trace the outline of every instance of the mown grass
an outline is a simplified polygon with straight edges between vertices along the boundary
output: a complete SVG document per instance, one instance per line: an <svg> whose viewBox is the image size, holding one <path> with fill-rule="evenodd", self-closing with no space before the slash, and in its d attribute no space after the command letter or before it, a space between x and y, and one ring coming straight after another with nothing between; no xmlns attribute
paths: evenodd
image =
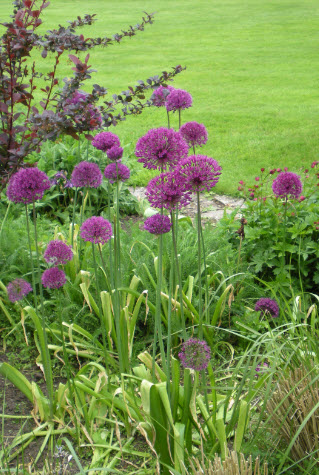
<svg viewBox="0 0 319 475"><path fill-rule="evenodd" d="M209 133L209 143L200 151L220 161L224 171L216 190L220 193L235 193L240 179L246 180L259 173L260 167L296 167L309 164L318 157L318 112L316 72L319 66L318 45L319 3L315 0L301 2L294 0L272 0L265 2L254 0L197 1L185 0L120 0L114 3L103 0L53 0L44 15L46 29L88 13L96 13L99 21L82 31L85 36L111 35L139 22L144 11L156 13L154 24L133 38L103 49L99 48L91 52L90 64L98 71L91 80L109 88L109 94L122 91L139 79L145 79L180 63L188 69L177 77L174 86L190 91L195 105L183 113L182 122L193 120L204 123ZM166 115L164 110L147 109L141 116L131 118L119 125L116 131L124 143L132 143L132 150L137 139L150 128L166 125ZM9 18L11 1L7 0L0 0L0 21ZM149 176L145 171L133 174L132 183L145 184ZM60 77L71 76L71 62L61 61ZM47 70L48 60L44 61L38 54L42 70ZM172 122L177 127L177 116Z"/></svg>

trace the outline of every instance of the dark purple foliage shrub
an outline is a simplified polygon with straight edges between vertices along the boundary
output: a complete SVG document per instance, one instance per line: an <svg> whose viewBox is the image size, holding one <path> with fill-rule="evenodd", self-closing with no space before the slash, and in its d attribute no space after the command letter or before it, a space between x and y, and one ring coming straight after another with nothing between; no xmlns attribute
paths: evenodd
<svg viewBox="0 0 319 475"><path fill-rule="evenodd" d="M177 66L170 72L163 71L162 75L149 78L128 89L97 106L98 101L108 93L104 87L94 84L91 93L82 92L81 87L94 71L89 64L89 53L83 62L74 54L90 50L97 46L108 46L120 41L125 37L131 37L153 22L153 14L146 14L141 23L109 38L86 38L77 32L78 28L92 24L95 20L95 15L86 15L70 22L68 26L62 26L48 31L43 35L37 33L37 28L42 24L41 15L50 4L47 0L13 0L14 9L10 21L2 23L5 31L0 40L0 189L4 187L12 173L22 166L25 158L34 151L39 151L42 143L47 140L55 140L60 134L67 134L77 139L79 134L84 133L90 141L93 137L89 134L93 130L102 127L114 126L128 115L141 113L144 108L152 105L152 100L146 100L144 94L147 89L154 89L164 85L185 68ZM43 75L35 61L31 66L27 61L35 47L42 50L42 57L52 54L52 65L49 73ZM61 89L57 71L63 53L69 53L68 58L75 64L72 69L74 74L71 79L64 79L64 87ZM33 94L36 88L35 80L41 77L46 80L47 85L40 89L44 97L36 104Z"/></svg>

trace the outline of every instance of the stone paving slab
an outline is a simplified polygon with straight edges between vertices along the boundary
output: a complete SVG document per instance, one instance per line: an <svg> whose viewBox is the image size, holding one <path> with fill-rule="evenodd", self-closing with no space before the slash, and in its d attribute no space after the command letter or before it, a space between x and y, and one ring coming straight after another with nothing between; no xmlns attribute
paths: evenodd
<svg viewBox="0 0 319 475"><path fill-rule="evenodd" d="M244 200L240 198L233 197L226 195L219 195L215 194L211 196L201 193L200 197L201 203L202 216L203 220L207 220L216 222L222 218L226 209L226 213L231 213L235 209L244 207ZM197 207L195 198L187 207L182 210L182 214L194 218L196 214ZM137 199L141 200L146 199L145 194L145 187L128 187L130 191ZM240 217L240 212L237 216Z"/></svg>

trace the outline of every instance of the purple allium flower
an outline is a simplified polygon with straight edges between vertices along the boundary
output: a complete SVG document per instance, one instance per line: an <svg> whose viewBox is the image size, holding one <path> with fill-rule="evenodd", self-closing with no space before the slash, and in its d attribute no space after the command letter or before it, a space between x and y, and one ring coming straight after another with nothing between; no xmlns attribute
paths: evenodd
<svg viewBox="0 0 319 475"><path fill-rule="evenodd" d="M115 145L113 146L107 150L107 156L109 160L111 160L116 161L121 159L123 155L123 148L117 145Z"/></svg>
<svg viewBox="0 0 319 475"><path fill-rule="evenodd" d="M48 176L37 168L24 168L26 169L21 169L10 178L7 190L7 196L9 200L18 203L23 203L28 204L40 199L42 199L45 190L49 189L51 185Z"/></svg>
<svg viewBox="0 0 319 475"><path fill-rule="evenodd" d="M96 188L100 186L102 181L102 174L97 164L85 161L83 161L74 167L71 177L72 183L74 187L85 187Z"/></svg>
<svg viewBox="0 0 319 475"><path fill-rule="evenodd" d="M172 168L183 158L187 157L188 151L188 145L183 139L180 133L173 130L162 127L160 128L149 130L144 136L139 139L136 145L135 154L139 159L137 161L143 163L144 168L153 169L166 169L167 166Z"/></svg>
<svg viewBox="0 0 319 475"><path fill-rule="evenodd" d="M81 227L80 234L81 238L85 241L89 241L95 244L104 244L109 241L112 235L112 227L109 221L104 218L100 216L98 217L94 216L84 221Z"/></svg>
<svg viewBox="0 0 319 475"><path fill-rule="evenodd" d="M167 215L156 214L146 219L144 223L144 229L152 234L159 235L167 233L170 231L172 224L170 219Z"/></svg>
<svg viewBox="0 0 319 475"><path fill-rule="evenodd" d="M73 253L72 248L60 240L54 240L50 241L44 253L44 258L46 262L55 266L62 264L65 264L73 258Z"/></svg>
<svg viewBox="0 0 319 475"><path fill-rule="evenodd" d="M117 162L113 162L106 167L104 171L104 176L111 182L109 183L114 183L118 181L122 181L123 182L130 178L130 172L129 168L125 165L121 163Z"/></svg>
<svg viewBox="0 0 319 475"><path fill-rule="evenodd" d="M166 99L166 103L165 103L167 111L173 111L182 110L188 108L192 106L192 97L187 91L180 89L174 89L174 90L170 92Z"/></svg>
<svg viewBox="0 0 319 475"><path fill-rule="evenodd" d="M64 271L56 267L52 267L44 271L41 277L41 281L43 286L47 288L54 289L56 289L62 287L66 282L66 277Z"/></svg>
<svg viewBox="0 0 319 475"><path fill-rule="evenodd" d="M289 195L297 199L301 193L302 189L302 183L300 177L296 174L292 172L281 172L276 178L273 182L272 187L274 194L278 197L282 197L286 198Z"/></svg>
<svg viewBox="0 0 319 475"><path fill-rule="evenodd" d="M207 131L204 125L193 121L181 125L180 132L184 140L188 143L189 147L195 147L196 145L201 146L207 143L208 137Z"/></svg>
<svg viewBox="0 0 319 475"><path fill-rule="evenodd" d="M102 132L98 134L97 134L91 142L94 147L105 152L111 148L115 145L120 146L120 141L117 135L111 132Z"/></svg>
<svg viewBox="0 0 319 475"><path fill-rule="evenodd" d="M15 302L20 300L30 292L33 290L31 286L28 282L21 278L19 278L9 283L7 287L8 297L11 302Z"/></svg>
<svg viewBox="0 0 319 475"><path fill-rule="evenodd" d="M262 314L268 314L273 318L277 318L279 314L279 308L277 303L275 300L267 298L261 298L256 302L255 307L255 311L260 311L264 313Z"/></svg>
<svg viewBox="0 0 319 475"><path fill-rule="evenodd" d="M222 169L219 165L217 161L204 155L192 155L182 160L179 164L178 170L185 179L186 185L188 188L194 191L204 191L205 189L208 191L217 184Z"/></svg>
<svg viewBox="0 0 319 475"><path fill-rule="evenodd" d="M259 378L259 376L266 372L269 366L265 361L263 364L259 363L255 369L256 373L255 377L258 378Z"/></svg>
<svg viewBox="0 0 319 475"><path fill-rule="evenodd" d="M210 360L211 352L210 348L205 341L193 338L192 338L182 344L182 350L178 355L184 368L190 368L199 371L207 368Z"/></svg>
<svg viewBox="0 0 319 475"><path fill-rule="evenodd" d="M185 180L178 171L167 173L163 173L151 179L146 188L145 194L152 207L157 208L164 208L169 210L173 210L177 208L181 209L182 207L187 206L190 202L192 197L190 192L186 185Z"/></svg>
<svg viewBox="0 0 319 475"><path fill-rule="evenodd" d="M154 91L150 99L155 107L161 107L165 105L166 99L168 95L169 95L171 91L175 90L175 88L171 86L167 86L165 87L161 85L156 89Z"/></svg>

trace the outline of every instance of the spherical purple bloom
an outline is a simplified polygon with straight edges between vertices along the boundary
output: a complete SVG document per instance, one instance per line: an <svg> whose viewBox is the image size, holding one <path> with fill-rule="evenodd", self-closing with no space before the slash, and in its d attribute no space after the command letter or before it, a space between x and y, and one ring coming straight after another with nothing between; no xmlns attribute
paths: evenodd
<svg viewBox="0 0 319 475"><path fill-rule="evenodd" d="M113 146L107 150L107 156L109 159L114 161L119 160L122 158L123 154L123 148L118 145L115 145Z"/></svg>
<svg viewBox="0 0 319 475"><path fill-rule="evenodd" d="M72 248L60 240L54 240L50 241L44 253L44 258L46 262L55 266L62 264L65 264L73 258L73 253Z"/></svg>
<svg viewBox="0 0 319 475"><path fill-rule="evenodd" d="M83 161L74 167L71 177L71 180L74 187L85 187L96 188L100 186L102 182L102 174L97 164L85 161Z"/></svg>
<svg viewBox="0 0 319 475"><path fill-rule="evenodd" d="M30 292L33 290L31 286L28 282L21 278L19 278L9 283L7 287L8 297L11 302L15 302L20 300Z"/></svg>
<svg viewBox="0 0 319 475"><path fill-rule="evenodd" d="M94 216L84 221L81 227L80 234L81 238L85 241L89 241L95 244L104 244L109 241L112 235L112 227L109 221L104 218L100 216L98 217Z"/></svg>
<svg viewBox="0 0 319 475"><path fill-rule="evenodd" d="M111 182L109 183L114 183L118 181L122 181L123 182L130 178L130 172L129 168L125 165L121 163L117 162L113 162L106 167L104 171L104 176Z"/></svg>
<svg viewBox="0 0 319 475"><path fill-rule="evenodd" d="M276 178L273 182L272 187L274 193L277 197L281 197L285 198L289 195L296 199L300 196L302 189L302 183L300 177L296 174L292 172L281 172Z"/></svg>
<svg viewBox="0 0 319 475"><path fill-rule="evenodd" d="M175 90L175 88L171 86L167 86L165 87L161 85L156 89L154 91L151 97L152 104L157 107L161 107L165 105L166 99L168 95L169 95L171 91Z"/></svg>
<svg viewBox="0 0 319 475"><path fill-rule="evenodd" d="M117 135L111 132L102 132L98 134L97 134L91 142L94 147L105 152L111 148L115 145L120 146L120 141Z"/></svg>
<svg viewBox="0 0 319 475"><path fill-rule="evenodd" d="M180 132L184 140L188 143L189 147L195 147L196 145L201 146L207 143L208 137L207 131L204 125L193 121L183 124L180 129Z"/></svg>
<svg viewBox="0 0 319 475"><path fill-rule="evenodd" d="M259 311L263 312L263 315L268 314L273 318L277 318L279 314L279 308L277 303L275 300L268 298L261 298L256 302L255 307L255 311Z"/></svg>
<svg viewBox="0 0 319 475"><path fill-rule="evenodd" d="M151 179L146 188L145 194L152 207L159 208L164 208L169 210L180 209L190 203L192 197L190 192L186 185L185 180L178 171L167 173L163 173Z"/></svg>
<svg viewBox="0 0 319 475"><path fill-rule="evenodd" d="M183 139L180 133L173 130L162 127L160 128L149 130L144 136L139 139L136 145L135 154L139 159L137 161L143 163L144 168L153 169L166 169L167 166L171 168L175 167L180 160L188 156L188 145Z"/></svg>
<svg viewBox="0 0 319 475"><path fill-rule="evenodd" d="M182 176L185 178L186 186L193 191L208 191L217 184L222 169L219 165L217 161L204 155L192 155L180 161L178 169Z"/></svg>
<svg viewBox="0 0 319 475"><path fill-rule="evenodd" d="M207 368L210 360L211 352L210 348L205 341L193 338L192 338L187 341L183 343L181 352L178 355L184 368L190 368L199 371Z"/></svg>
<svg viewBox="0 0 319 475"><path fill-rule="evenodd" d="M159 214L156 214L146 219L144 223L144 229L152 234L159 235L164 234L169 232L172 226L171 220L168 216Z"/></svg>
<svg viewBox="0 0 319 475"><path fill-rule="evenodd" d="M7 196L9 200L18 203L23 203L28 204L40 199L42 199L45 190L49 189L51 185L48 176L37 168L24 168L26 169L21 169L10 178L7 190Z"/></svg>
<svg viewBox="0 0 319 475"><path fill-rule="evenodd" d="M187 91L180 89L175 89L167 96L166 103L166 107L167 111L173 111L182 110L188 108L192 106L192 97Z"/></svg>
<svg viewBox="0 0 319 475"><path fill-rule="evenodd" d="M66 277L64 271L56 267L52 267L44 271L41 277L41 281L43 286L47 288L54 289L56 289L62 287L66 282Z"/></svg>

